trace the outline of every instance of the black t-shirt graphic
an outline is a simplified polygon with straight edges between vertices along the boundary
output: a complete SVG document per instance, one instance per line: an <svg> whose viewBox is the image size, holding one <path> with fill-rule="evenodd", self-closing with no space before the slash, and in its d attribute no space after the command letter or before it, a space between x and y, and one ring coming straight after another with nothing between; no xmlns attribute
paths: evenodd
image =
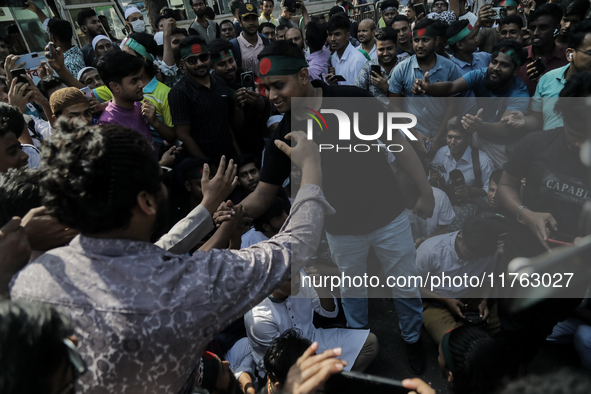
<svg viewBox="0 0 591 394"><path fill-rule="evenodd" d="M321 151L321 156L323 175L323 189L328 202L336 209L336 214L325 218L325 228L328 233L335 235L357 235L370 233L388 224L404 211L405 203L397 182L387 160L386 151L373 146L369 152L358 152L332 149ZM285 141L284 137L292 130L292 114L288 111L272 136L265 151L261 177L261 181L280 186L289 175L291 170L291 160L272 143L276 138ZM358 140L352 132L351 141L338 141L339 124L335 115L324 115L329 131L315 133L314 140L317 144L329 144L345 146L359 144L371 145L378 142ZM356 87L348 86L330 86L315 80L312 84L323 88L323 98L347 97L352 99L346 102L356 105L354 98L359 97L374 98L370 94ZM359 129L367 135L374 133L377 129L377 112L373 115L367 115L360 109ZM295 130L307 131L306 121L300 121L293 125Z"/></svg>
<svg viewBox="0 0 591 394"><path fill-rule="evenodd" d="M533 211L550 213L557 220L559 233L575 236L581 236L579 221L583 205L589 197L589 186L587 182L587 171L577 155L565 143L563 127L555 129L530 133L519 143L510 159L505 165L504 170L510 175L521 179L526 177L526 185L524 191L523 204ZM505 245L505 253L508 258L521 257L533 257L546 251L532 232L526 226L516 223L511 230Z"/></svg>

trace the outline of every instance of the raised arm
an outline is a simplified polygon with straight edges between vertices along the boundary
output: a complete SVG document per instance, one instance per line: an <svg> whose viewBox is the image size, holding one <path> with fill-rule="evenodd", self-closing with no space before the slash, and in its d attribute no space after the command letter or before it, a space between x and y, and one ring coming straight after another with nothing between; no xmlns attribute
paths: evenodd
<svg viewBox="0 0 591 394"><path fill-rule="evenodd" d="M422 95L424 94L437 97L448 97L469 90L468 82L462 77L450 82L442 82L430 83L428 71L424 74L424 80L416 79L413 88L413 94L418 95Z"/></svg>

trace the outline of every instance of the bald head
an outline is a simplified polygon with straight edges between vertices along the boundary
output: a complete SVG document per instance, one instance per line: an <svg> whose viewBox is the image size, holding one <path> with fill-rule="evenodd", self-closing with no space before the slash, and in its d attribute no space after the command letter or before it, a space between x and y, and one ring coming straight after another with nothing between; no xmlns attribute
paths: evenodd
<svg viewBox="0 0 591 394"><path fill-rule="evenodd" d="M303 50L304 48L304 42L303 37L300 30L296 28L292 28L288 29L285 35L285 39L291 41L297 45Z"/></svg>
<svg viewBox="0 0 591 394"><path fill-rule="evenodd" d="M374 34L376 26L373 20L369 19L365 19L359 23L358 28L358 35L357 39L365 46L371 46L375 45Z"/></svg>

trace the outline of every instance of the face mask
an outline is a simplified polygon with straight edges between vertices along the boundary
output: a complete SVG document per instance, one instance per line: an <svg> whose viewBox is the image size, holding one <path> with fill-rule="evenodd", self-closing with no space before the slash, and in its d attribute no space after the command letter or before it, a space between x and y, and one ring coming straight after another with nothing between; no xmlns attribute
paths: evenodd
<svg viewBox="0 0 591 394"><path fill-rule="evenodd" d="M141 33L145 32L145 23L143 20L139 19L138 20L131 22L132 27L134 32Z"/></svg>

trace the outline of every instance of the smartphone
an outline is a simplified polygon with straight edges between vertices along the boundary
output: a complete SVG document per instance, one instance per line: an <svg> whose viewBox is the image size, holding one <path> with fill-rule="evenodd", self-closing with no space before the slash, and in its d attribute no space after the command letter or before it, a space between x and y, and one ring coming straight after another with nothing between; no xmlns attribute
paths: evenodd
<svg viewBox="0 0 591 394"><path fill-rule="evenodd" d="M379 65L371 65L370 68L370 70L373 77L373 72L378 73L376 74L381 75L381 66Z"/></svg>
<svg viewBox="0 0 591 394"><path fill-rule="evenodd" d="M494 15L490 18L494 20L498 20L505 19L507 16L507 12L506 8L502 7L492 7L491 9L495 11L495 15Z"/></svg>
<svg viewBox="0 0 591 394"><path fill-rule="evenodd" d="M575 237L570 235L554 232L552 232L550 236L547 240L548 243L553 244L559 246L569 245L569 246L574 244L574 241Z"/></svg>
<svg viewBox="0 0 591 394"><path fill-rule="evenodd" d="M84 87L79 90L85 94L87 98L92 98L92 90L87 86Z"/></svg>
<svg viewBox="0 0 591 394"><path fill-rule="evenodd" d="M427 15L426 14L426 12L424 4L420 3L421 4L415 4L414 3L413 8L417 17L421 14Z"/></svg>
<svg viewBox="0 0 591 394"><path fill-rule="evenodd" d="M54 49L54 44L51 42L49 42L48 45L48 50L49 54L48 58L51 59L53 59Z"/></svg>
<svg viewBox="0 0 591 394"><path fill-rule="evenodd" d="M339 75L334 75L334 79L335 77L336 81L341 82L345 82L346 80L343 76Z"/></svg>
<svg viewBox="0 0 591 394"><path fill-rule="evenodd" d="M366 393L379 394L406 394L412 391L402 386L401 381L357 372L343 371L330 377L326 383L324 392L328 394Z"/></svg>
<svg viewBox="0 0 591 394"><path fill-rule="evenodd" d="M470 308L460 308L461 313L463 314L466 320L472 324L477 325L483 325L487 323L480 317L480 316L478 312Z"/></svg>
<svg viewBox="0 0 591 394"><path fill-rule="evenodd" d="M29 81L24 77L26 74L26 70L23 68L18 68L20 69L16 69L10 70L11 73L13 78L17 77L17 83L24 83L28 85L29 83Z"/></svg>
<svg viewBox="0 0 591 394"><path fill-rule="evenodd" d="M547 67L546 63L545 63L541 57L539 58L533 62L533 66L535 67L538 72L538 75L540 75L544 73L546 71Z"/></svg>
<svg viewBox="0 0 591 394"><path fill-rule="evenodd" d="M18 62L25 62L24 69L36 69L40 64L41 66L41 60L38 54L36 53L27 53L29 54L20 55Z"/></svg>
<svg viewBox="0 0 591 394"><path fill-rule="evenodd" d="M246 71L248 72L243 72L241 75L241 82L243 86L244 87L249 90L253 91L255 90L255 86L254 73L251 71Z"/></svg>

